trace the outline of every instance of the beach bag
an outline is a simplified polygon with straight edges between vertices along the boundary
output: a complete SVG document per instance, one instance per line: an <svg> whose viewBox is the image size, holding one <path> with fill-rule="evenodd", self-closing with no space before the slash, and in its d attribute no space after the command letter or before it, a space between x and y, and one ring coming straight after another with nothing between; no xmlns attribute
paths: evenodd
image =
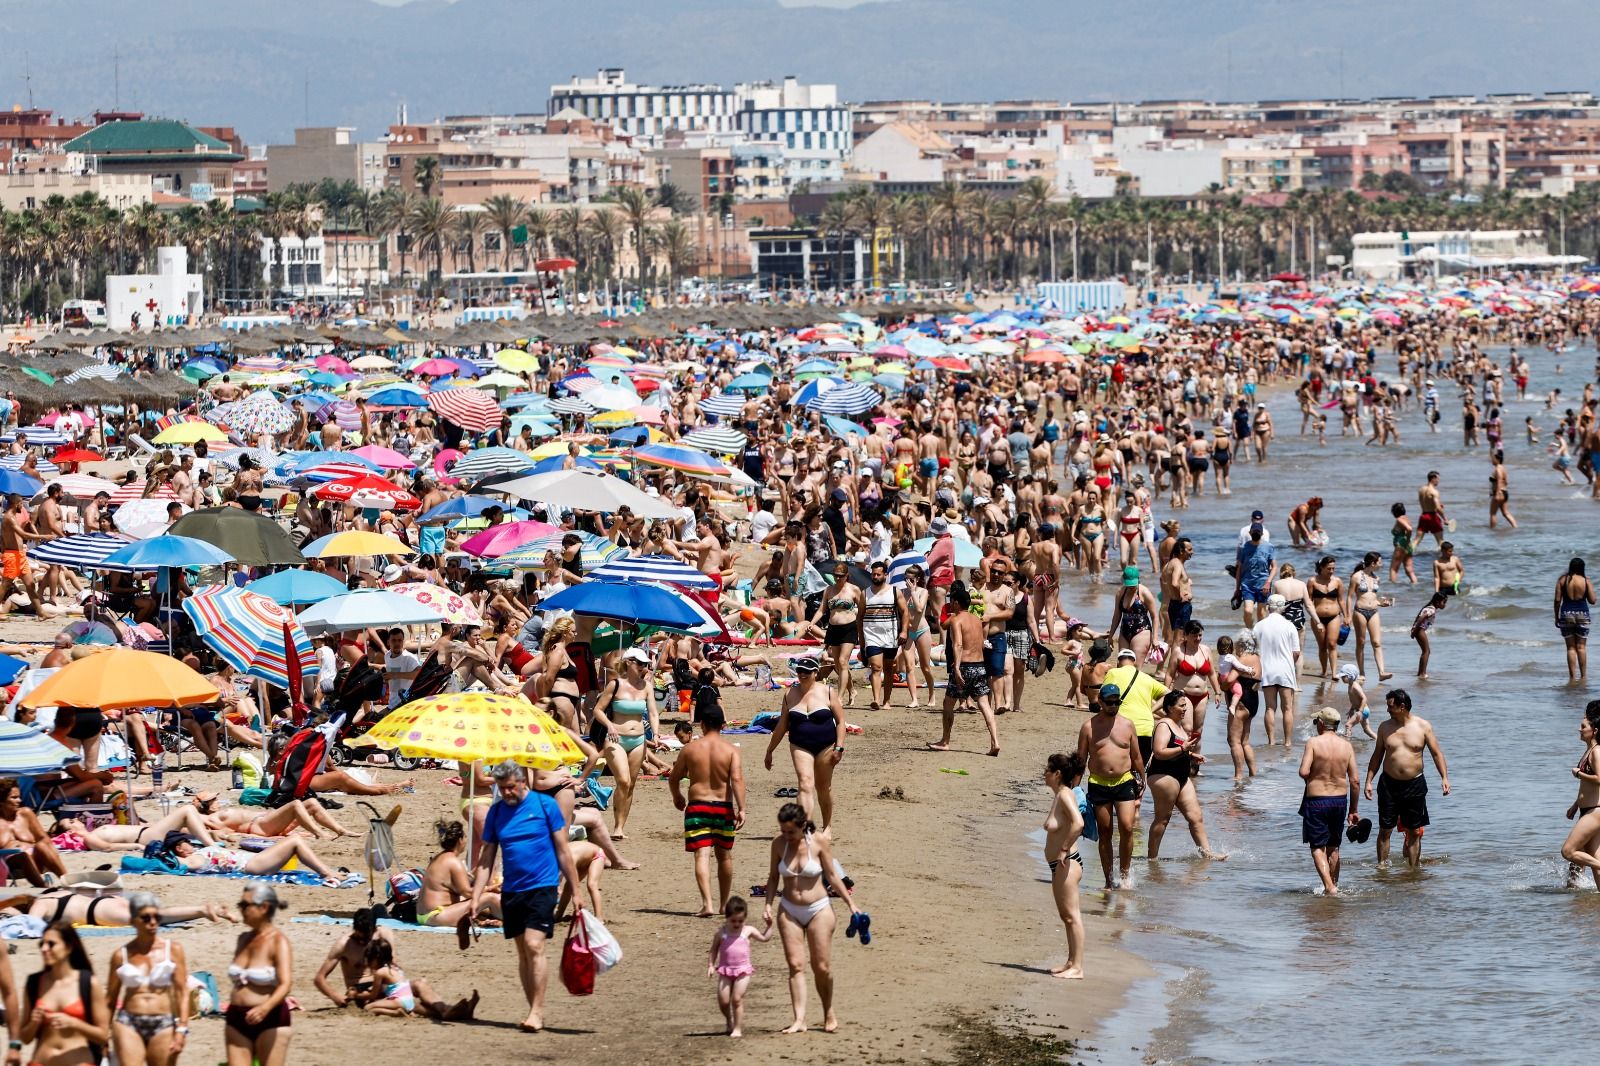
<svg viewBox="0 0 1600 1066"><path fill-rule="evenodd" d="M311 790L311 782L323 764L329 745L328 737L316 729L307 727L289 738L273 767L274 784L266 806L276 809L292 800L304 798Z"/></svg>
<svg viewBox="0 0 1600 1066"><path fill-rule="evenodd" d="M387 880L386 893L387 907L389 915L396 920L416 925L418 916L418 898L423 886L423 872L416 869L407 869L391 874Z"/></svg>
<svg viewBox="0 0 1600 1066"><path fill-rule="evenodd" d="M821 592L829 586L820 573L808 560L801 574L798 583L798 592L803 599Z"/></svg>
<svg viewBox="0 0 1600 1066"><path fill-rule="evenodd" d="M563 984L570 995L577 997L593 994L597 967L595 958L589 947L585 923L580 919L585 912L580 906L576 912L579 919L572 922L562 950L560 973Z"/></svg>
<svg viewBox="0 0 1600 1066"><path fill-rule="evenodd" d="M585 909L579 909L576 913L576 921L583 924L590 951L594 958L597 973L605 973L622 960L622 950L615 936L611 934L602 921L591 912Z"/></svg>
<svg viewBox="0 0 1600 1066"><path fill-rule="evenodd" d="M244 788L255 788L260 785L264 772L260 759L252 753L240 750L234 752L230 766L239 771Z"/></svg>

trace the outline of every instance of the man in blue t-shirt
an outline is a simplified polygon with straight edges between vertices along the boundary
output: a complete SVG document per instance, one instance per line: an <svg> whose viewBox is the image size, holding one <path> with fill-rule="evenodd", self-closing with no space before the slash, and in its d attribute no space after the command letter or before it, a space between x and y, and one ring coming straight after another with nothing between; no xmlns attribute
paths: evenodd
<svg viewBox="0 0 1600 1066"><path fill-rule="evenodd" d="M1259 521L1252 523L1248 531L1249 539L1239 548L1237 557L1235 599L1243 603L1245 627L1253 626L1257 619L1257 605L1264 605L1270 595L1277 570L1273 545L1266 540L1264 526Z"/></svg>
<svg viewBox="0 0 1600 1066"><path fill-rule="evenodd" d="M525 768L506 761L490 770L501 797L488 811L473 881L472 914L481 912L484 893L491 880L497 853L503 858L501 909L505 937L516 943L521 981L529 1003L529 1013L518 1028L535 1033L543 1028L542 1013L548 978L544 949L546 941L553 933L560 878L564 875L570 885L578 882L568 843L567 825L557 801L542 793L530 790Z"/></svg>

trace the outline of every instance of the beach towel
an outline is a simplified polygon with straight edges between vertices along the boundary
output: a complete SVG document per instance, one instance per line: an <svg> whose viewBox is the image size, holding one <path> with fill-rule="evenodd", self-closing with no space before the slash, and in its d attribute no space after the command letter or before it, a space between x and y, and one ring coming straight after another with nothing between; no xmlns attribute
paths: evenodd
<svg viewBox="0 0 1600 1066"><path fill-rule="evenodd" d="M121 873L132 875L204 876L314 887L322 887L322 877L306 869L265 874L231 873L207 870L203 872L192 871L182 867L174 868L159 861L135 856L125 856L121 861ZM356 887L365 883L364 875L352 873L343 873L340 888Z"/></svg>
<svg viewBox="0 0 1600 1066"><path fill-rule="evenodd" d="M387 918L377 920L377 927L394 930L417 931L431 933L455 934L454 926L422 926L393 919ZM353 924L351 919L340 918L326 914L294 916L291 921L295 923L320 925L349 926Z"/></svg>

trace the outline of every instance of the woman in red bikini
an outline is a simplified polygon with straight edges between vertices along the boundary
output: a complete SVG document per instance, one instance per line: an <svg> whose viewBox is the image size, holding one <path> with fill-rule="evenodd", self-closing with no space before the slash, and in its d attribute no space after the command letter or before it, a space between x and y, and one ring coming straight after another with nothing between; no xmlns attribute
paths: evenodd
<svg viewBox="0 0 1600 1066"><path fill-rule="evenodd" d="M46 929L38 945L44 969L28 977L22 998L19 1037L25 1043L36 1041L29 1063L56 1066L97 1066L110 1033L103 987L93 976L92 965L80 938L70 923L58 922Z"/></svg>
<svg viewBox="0 0 1600 1066"><path fill-rule="evenodd" d="M1206 706L1210 697L1222 698L1213 652L1203 641L1204 626L1198 621L1191 619L1179 629L1175 648L1167 658L1164 681L1168 689L1181 693L1190 705L1184 717L1184 725L1187 731L1197 736L1203 731Z"/></svg>

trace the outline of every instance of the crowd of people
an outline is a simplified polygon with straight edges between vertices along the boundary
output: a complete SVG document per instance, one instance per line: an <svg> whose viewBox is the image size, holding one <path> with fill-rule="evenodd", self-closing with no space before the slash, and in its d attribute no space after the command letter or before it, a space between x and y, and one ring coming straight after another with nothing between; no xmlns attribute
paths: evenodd
<svg viewBox="0 0 1600 1066"><path fill-rule="evenodd" d="M848 714L941 707L936 752L968 744L999 757L1007 715L1038 713L1027 697L1059 666L1069 706L1086 711L1074 748L1048 757L1045 856L1069 951L1056 977L1084 977L1084 841L1094 843L1106 889L1131 890L1144 795L1153 797L1143 848L1157 859L1176 814L1200 855L1217 860L1194 779L1221 771L1200 752L1208 727L1225 732L1234 783L1257 774L1256 718L1268 747L1301 748L1303 837L1323 892L1338 892L1340 842L1368 840L1362 802L1376 802L1378 860L1400 830L1404 862L1417 865L1429 817L1426 760L1451 792L1441 741L1395 677L1382 553L1327 554L1320 495L1292 509L1283 525L1252 508L1232 548L1230 609L1197 605L1184 511L1206 496L1232 496L1238 464L1270 466L1283 433L1383 449L1407 433L1441 433L1442 382L1458 387L1466 445L1486 448L1491 480L1486 525L1514 527L1500 413L1509 382L1526 391L1530 347L1559 354L1592 341L1600 306L1553 300L1478 318L1440 304L1397 315L1156 314L1129 328L1091 316L1025 312L723 333L693 329L619 348L530 342L489 359L520 382L497 419L470 429L435 407L394 402L390 388L428 383L423 362L321 401L308 386L277 401L277 428L233 428L230 441L153 449L110 490L84 492L77 458L50 472L40 430L66 430L68 448L97 455L193 417L223 426L263 396L237 368L214 374L191 409L157 413L69 404L8 435L12 470L40 481L34 498L12 493L0 529L0 608L42 619L81 613L46 650L16 642L8 650L49 671L90 653L85 626L129 645L161 638L218 686L215 704L166 712L60 710L49 734L81 756L64 787L96 803L117 783L98 755L102 734L121 739L136 775L159 770L152 737L193 746L212 770L235 750L268 750L295 708L287 693L242 679L185 621L181 604L203 586L177 569L151 578L40 559L39 548L88 532L124 533L123 508L152 499L168 521L200 507L239 508L275 522L302 548L342 532L380 533L393 550L308 557L303 567L350 589L422 584L459 601L465 622L348 629L320 637L304 696L313 715L345 717L356 735L412 699L474 689L524 696L549 712L584 756L565 770L461 763L460 820L443 821L416 900L419 925L497 925L514 945L530 1033L544 1028L548 941L569 909L604 914L602 871L622 870L644 779L664 776L679 811L701 917L721 919L707 958L729 1034L743 1033L753 947L777 932L787 966L795 1033L810 1025L808 969L827 1031L838 1027L831 954L837 906L849 912L846 935L870 944L873 925L835 848L835 828L848 820L833 786L855 746ZM19 915L47 914L43 973L8 1017L37 1060L110 1041L153 1064L175 1059L189 1030L182 947L156 932L174 914L143 892L114 898L138 928L104 985L92 978L70 922L81 895L58 890L71 851L155 850L188 870L262 875L296 864L333 886L349 882L312 845L349 834L326 792L368 797L400 790L328 765L311 779L311 795L257 810L203 795L144 827L91 825L30 810L19 787L0 781L0 839L11 874L45 891L10 903ZM292 953L270 884L247 889L227 1017L230 1064L285 1062ZM734 885L734 841L752 819L739 748L725 739L724 688L773 692L763 762L769 771L785 747L795 785L776 812L759 930ZM1409 632L1428 677L1434 621L1467 586L1437 470L1417 489L1417 515L1395 503L1387 579L1428 591ZM655 639L545 604L626 552L694 577L671 586L704 617ZM450 1004L398 966L393 938L360 923L323 963L315 985L332 1000L376 1013L471 1018L477 995ZM1583 475L1600 495L1600 427L1592 383L1576 398L1549 397L1557 476ZM507 483L539 465L609 484L622 474L645 502L595 510ZM1554 586L1554 613L1572 680L1584 679L1592 587L1575 557ZM1593 714L1564 858L1600 881ZM625 384L640 391L633 424L613 433L584 394ZM655 441L692 446L720 434L704 468L642 461L631 449ZM1296 729L1302 677L1343 685L1350 706L1310 709L1310 732ZM393 455L347 503L320 488ZM1085 620L1072 607L1092 584L1111 585L1110 614ZM1280 385L1298 399L1301 424L1275 425L1266 399ZM205 578L247 582L272 568L241 566ZM1387 718L1373 724L1368 684L1377 683ZM489 454L498 461L467 478L452 473ZM503 536L516 563L480 547ZM229 846L241 835L268 839L259 851ZM1372 747L1363 773L1351 737ZM1314 552L1301 573L1290 553Z"/></svg>

